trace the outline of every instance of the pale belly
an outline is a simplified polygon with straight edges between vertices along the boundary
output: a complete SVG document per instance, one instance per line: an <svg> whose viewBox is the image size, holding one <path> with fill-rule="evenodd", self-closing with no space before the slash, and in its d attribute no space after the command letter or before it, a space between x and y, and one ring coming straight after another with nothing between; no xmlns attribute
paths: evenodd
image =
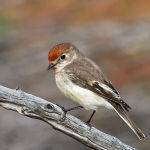
<svg viewBox="0 0 150 150"><path fill-rule="evenodd" d="M61 76L60 74L56 74L55 79L56 77L56 83L58 87L61 91L63 93L68 97L72 99L75 102L82 106L86 109L90 109L95 110L100 107L102 106L111 109L113 108L111 104L109 103L104 99L91 91L87 89L85 89L76 85L70 81L68 77L64 74L61 73Z"/></svg>

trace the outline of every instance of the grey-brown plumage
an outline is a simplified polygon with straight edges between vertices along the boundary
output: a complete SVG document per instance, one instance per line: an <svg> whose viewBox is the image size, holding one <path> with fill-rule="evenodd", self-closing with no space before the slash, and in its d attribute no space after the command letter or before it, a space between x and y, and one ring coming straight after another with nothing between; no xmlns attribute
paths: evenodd
<svg viewBox="0 0 150 150"><path fill-rule="evenodd" d="M88 96L93 95L90 93L93 93L94 97L100 101L104 99L107 103L103 102L102 103L106 105L110 105L117 113L127 124L134 132L139 138L144 140L145 136L142 132L134 123L129 117L127 113L131 108L128 104L124 102L118 92L113 86L111 83L102 72L101 70L94 62L82 55L76 47L70 44L70 51L60 54L62 55L67 54L66 63L65 65L65 60L62 62L57 61L58 64L55 69L56 71L56 82L61 91L66 95L73 99L78 99L78 101L77 102L85 107L84 103L88 103L88 104L87 108L94 109L98 108L101 104L97 103L95 100L95 104L86 100ZM88 93L86 94L84 90L85 88ZM92 105L96 105L96 107L94 106L89 106L90 104ZM83 91L77 91L78 89ZM78 96L78 94L80 95L82 96ZM67 45L68 47L68 42ZM83 98L84 95L84 100Z"/></svg>
<svg viewBox="0 0 150 150"><path fill-rule="evenodd" d="M65 67L64 70L69 76L71 81L78 85L78 86L86 88L92 91L105 99L112 104L114 103L115 104L121 106L126 110L129 111L130 108L131 110L130 106L123 101L120 96L116 89L115 89L111 83L102 72L99 67L90 60L82 55L79 55L81 56L70 64ZM98 84L102 83L107 86L112 90L111 92L107 91ZM87 68L88 65L88 70Z"/></svg>

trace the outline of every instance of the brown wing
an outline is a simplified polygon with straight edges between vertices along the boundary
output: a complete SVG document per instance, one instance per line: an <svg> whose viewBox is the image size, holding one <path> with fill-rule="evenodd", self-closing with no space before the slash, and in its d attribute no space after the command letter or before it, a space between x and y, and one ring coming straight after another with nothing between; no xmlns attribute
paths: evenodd
<svg viewBox="0 0 150 150"><path fill-rule="evenodd" d="M107 82L106 86L108 86L111 90L112 91L107 91L105 88L101 87L102 86L98 83L100 82L96 82L92 84L93 88L94 88L93 92L98 91L95 93L99 94L99 90L101 94L102 92L103 94L102 98L103 97L106 99L114 106L114 104L115 104L122 107L126 110L129 111L130 108L131 110L131 108L128 104L124 102L117 91L112 85L112 84Z"/></svg>
<svg viewBox="0 0 150 150"><path fill-rule="evenodd" d="M101 87L101 83L98 81L85 81L87 80L83 77L85 76L80 76L80 77L76 74L77 75L73 74L70 74L70 80L79 86L87 89L94 92L95 93L100 96L107 100L108 102L112 104L112 106L120 106L126 110L126 111L130 111L128 110L132 108L122 100L119 94L115 88L113 87L111 83L105 80L103 82L104 85L110 89L108 90L102 86Z"/></svg>
<svg viewBox="0 0 150 150"><path fill-rule="evenodd" d="M130 106L124 102L117 91L113 86L110 81L106 78L101 69L92 61L87 58L83 57L80 58L72 63L66 67L66 73L69 74L70 78L70 80L79 86L88 89L93 92L107 100L110 103L114 106L120 106L126 110L128 111L130 108ZM76 68L78 69L75 69Z"/></svg>

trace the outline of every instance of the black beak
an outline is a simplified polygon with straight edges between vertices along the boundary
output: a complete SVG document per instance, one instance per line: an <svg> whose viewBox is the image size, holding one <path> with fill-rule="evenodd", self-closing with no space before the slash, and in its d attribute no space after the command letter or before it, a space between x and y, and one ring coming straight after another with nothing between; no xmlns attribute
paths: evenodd
<svg viewBox="0 0 150 150"><path fill-rule="evenodd" d="M56 64L49 64L48 68L46 69L48 70L52 69L55 65Z"/></svg>

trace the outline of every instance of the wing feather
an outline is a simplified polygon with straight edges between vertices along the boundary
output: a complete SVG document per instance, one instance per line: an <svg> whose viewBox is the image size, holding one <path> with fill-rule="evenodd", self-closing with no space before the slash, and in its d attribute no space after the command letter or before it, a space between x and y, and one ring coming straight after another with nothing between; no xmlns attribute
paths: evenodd
<svg viewBox="0 0 150 150"><path fill-rule="evenodd" d="M74 83L81 87L83 87L89 90L90 90L100 96L107 100L107 101L113 105L118 105L122 107L127 111L130 111L128 110L132 108L128 105L128 104L124 102L117 91L112 85L110 82L106 81L104 83L106 84L101 83L98 81L86 81L85 78L82 78L77 75L73 74L70 74L70 80Z"/></svg>
<svg viewBox="0 0 150 150"><path fill-rule="evenodd" d="M132 108L131 107L123 101L118 92L113 86L103 73L101 69L92 61L82 56L82 57L72 63L65 68L66 72L69 76L71 81L73 82L78 85L78 86L83 87L93 92L107 100L109 103L123 107L126 111L130 111L128 110ZM74 69L77 68L79 69ZM87 67L88 65L88 69Z"/></svg>

